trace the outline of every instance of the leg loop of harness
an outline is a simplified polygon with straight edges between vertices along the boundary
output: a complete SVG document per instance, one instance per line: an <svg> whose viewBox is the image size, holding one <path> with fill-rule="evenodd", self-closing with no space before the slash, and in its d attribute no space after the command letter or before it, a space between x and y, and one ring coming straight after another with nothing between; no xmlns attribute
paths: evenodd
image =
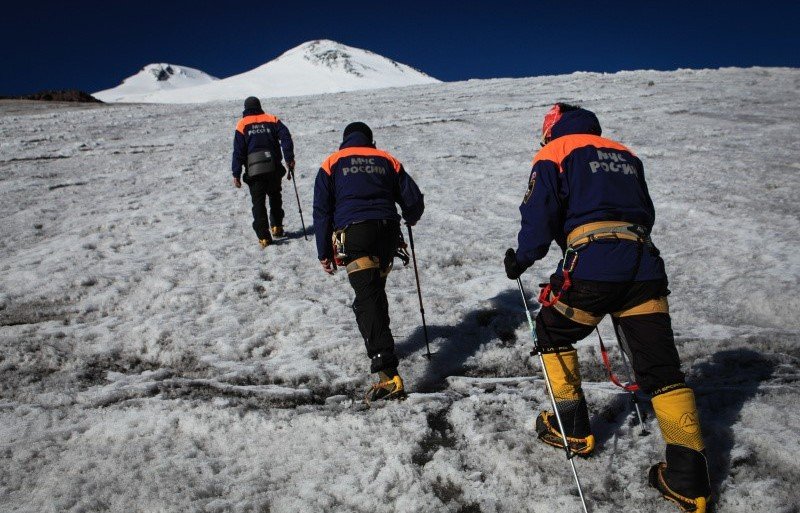
<svg viewBox="0 0 800 513"><path fill-rule="evenodd" d="M598 325L602 319L602 316L597 316L587 311L570 306L559 300L550 291L550 297L548 302L550 302L552 307L561 315L579 324L593 327Z"/></svg>
<svg viewBox="0 0 800 513"><path fill-rule="evenodd" d="M369 256L365 256L356 259L351 262L347 264L346 269L348 275L356 272L366 270L380 268L379 260L377 257Z"/></svg>
<svg viewBox="0 0 800 513"><path fill-rule="evenodd" d="M657 313L669 313L668 297L661 297L648 300L633 307L628 309L615 312L611 315L616 318L640 315L645 315Z"/></svg>

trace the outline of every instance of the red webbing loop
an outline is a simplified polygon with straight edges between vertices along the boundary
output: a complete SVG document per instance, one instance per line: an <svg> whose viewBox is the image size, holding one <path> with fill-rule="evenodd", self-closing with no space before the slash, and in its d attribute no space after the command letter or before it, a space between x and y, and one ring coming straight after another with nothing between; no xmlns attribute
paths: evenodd
<svg viewBox="0 0 800 513"><path fill-rule="evenodd" d="M549 297L552 290L552 285L549 283L542 287L538 300L543 306L548 307L553 306L557 300L555 297L553 301L550 301Z"/></svg>
<svg viewBox="0 0 800 513"><path fill-rule="evenodd" d="M559 301L563 293L569 289L572 284L571 277L571 273L575 268L577 261L578 255L574 250L568 249L563 259L562 270L563 281L558 293L554 294L552 300L549 297L552 291L552 284L547 284L541 291L538 300L545 307L550 307ZM571 254L573 255L572 259L567 266L567 260Z"/></svg>
<svg viewBox="0 0 800 513"><path fill-rule="evenodd" d="M608 375L611 382L628 392L633 392L639 390L640 386L636 383L630 384L622 384L618 378L614 373L611 367L610 359L608 353L598 329L597 333L600 345L602 359Z"/></svg>

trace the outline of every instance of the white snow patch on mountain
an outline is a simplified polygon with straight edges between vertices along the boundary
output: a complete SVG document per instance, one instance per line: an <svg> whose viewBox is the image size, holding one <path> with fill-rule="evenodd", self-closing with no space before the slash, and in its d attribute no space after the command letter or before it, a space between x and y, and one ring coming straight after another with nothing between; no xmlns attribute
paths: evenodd
<svg viewBox="0 0 800 513"><path fill-rule="evenodd" d="M324 156L337 149L343 127L358 119L372 126L378 145L397 156L425 193L426 211L414 234L434 359L425 359L413 270L400 265L387 277L390 311L402 372L412 394L407 401L367 410L356 407L370 379L364 347L350 307L354 295L343 272L331 278L320 270L313 241L302 238L292 185L284 181L285 239L261 252L252 229L249 193L230 185L230 150L241 101L200 105L54 105L25 102L0 103L0 512L414 512L579 512L580 508L564 453L538 442L532 425L537 411L548 406L515 283L506 279L501 259L506 248L516 244L520 204L525 193L542 117L555 101L573 101L597 112L606 136L622 141L642 159L657 215L653 238L665 259L670 278L670 306L684 372L696 391L719 513L797 512L800 471L794 451L800 431L800 203L800 69L757 68L666 72L644 71L479 81L271 100L264 106L290 127L297 147L297 183L304 212L310 213L315 175ZM578 346L598 451L591 459L575 461L592 512L677 513L648 486L644 474L665 450L649 401L641 397L650 436L638 436L629 399L607 382L593 334ZM555 245L548 256L523 275L530 296L552 271L560 255ZM614 341L609 320L599 326L606 341ZM611 349L616 372L624 372L618 353Z"/></svg>
<svg viewBox="0 0 800 513"><path fill-rule="evenodd" d="M165 63L148 64L138 73L126 79L117 87L93 93L94 97L106 102L136 102L141 101L149 95L155 92L178 90L215 82L217 78L197 69L184 66Z"/></svg>
<svg viewBox="0 0 800 513"><path fill-rule="evenodd" d="M250 71L220 80L187 89L154 91L129 97L121 96L112 101L129 102L167 103L197 103L221 100L241 100L248 96L269 97L281 97L339 92L438 83L438 80L410 67L366 50L359 49L328 40L318 40L305 43L286 52L275 59Z"/></svg>

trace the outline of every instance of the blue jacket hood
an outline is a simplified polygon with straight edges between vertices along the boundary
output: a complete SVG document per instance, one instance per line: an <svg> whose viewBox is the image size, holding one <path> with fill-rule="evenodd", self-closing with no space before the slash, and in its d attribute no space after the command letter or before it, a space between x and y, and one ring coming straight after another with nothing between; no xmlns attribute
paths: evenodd
<svg viewBox="0 0 800 513"><path fill-rule="evenodd" d="M580 108L580 109L564 112L558 122L553 125L551 132L551 140L567 135L580 134L590 134L599 136L603 133L598 119L594 113L588 110Z"/></svg>
<svg viewBox="0 0 800 513"><path fill-rule="evenodd" d="M342 149L352 147L366 147L375 148L374 142L370 140L367 136L360 132L353 132L346 137L341 144L339 149Z"/></svg>
<svg viewBox="0 0 800 513"><path fill-rule="evenodd" d="M247 117L247 116L264 114L265 112L261 109L244 109L242 113L242 117Z"/></svg>

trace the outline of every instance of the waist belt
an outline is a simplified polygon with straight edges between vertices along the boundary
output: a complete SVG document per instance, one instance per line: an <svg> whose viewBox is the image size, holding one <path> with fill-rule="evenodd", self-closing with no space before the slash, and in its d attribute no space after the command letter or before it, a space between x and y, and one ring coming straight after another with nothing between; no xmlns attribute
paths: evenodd
<svg viewBox="0 0 800 513"><path fill-rule="evenodd" d="M567 246L561 264L562 268L563 282L558 293L553 293L551 284L544 285L539 297L539 301L543 306L548 307L556 305L564 292L570 288L572 284L571 274L577 265L578 252L591 242L604 239L625 240L637 242L648 247L653 255L658 255L658 251L652 243L647 229L643 226L627 222L613 221L599 221L585 224L573 229L567 236Z"/></svg>
<svg viewBox="0 0 800 513"><path fill-rule="evenodd" d="M652 247L652 243L647 230L644 226L625 222L606 221L598 221L585 224L578 227L571 231L567 237L567 246L574 249L594 241L604 239L614 239L636 241Z"/></svg>

